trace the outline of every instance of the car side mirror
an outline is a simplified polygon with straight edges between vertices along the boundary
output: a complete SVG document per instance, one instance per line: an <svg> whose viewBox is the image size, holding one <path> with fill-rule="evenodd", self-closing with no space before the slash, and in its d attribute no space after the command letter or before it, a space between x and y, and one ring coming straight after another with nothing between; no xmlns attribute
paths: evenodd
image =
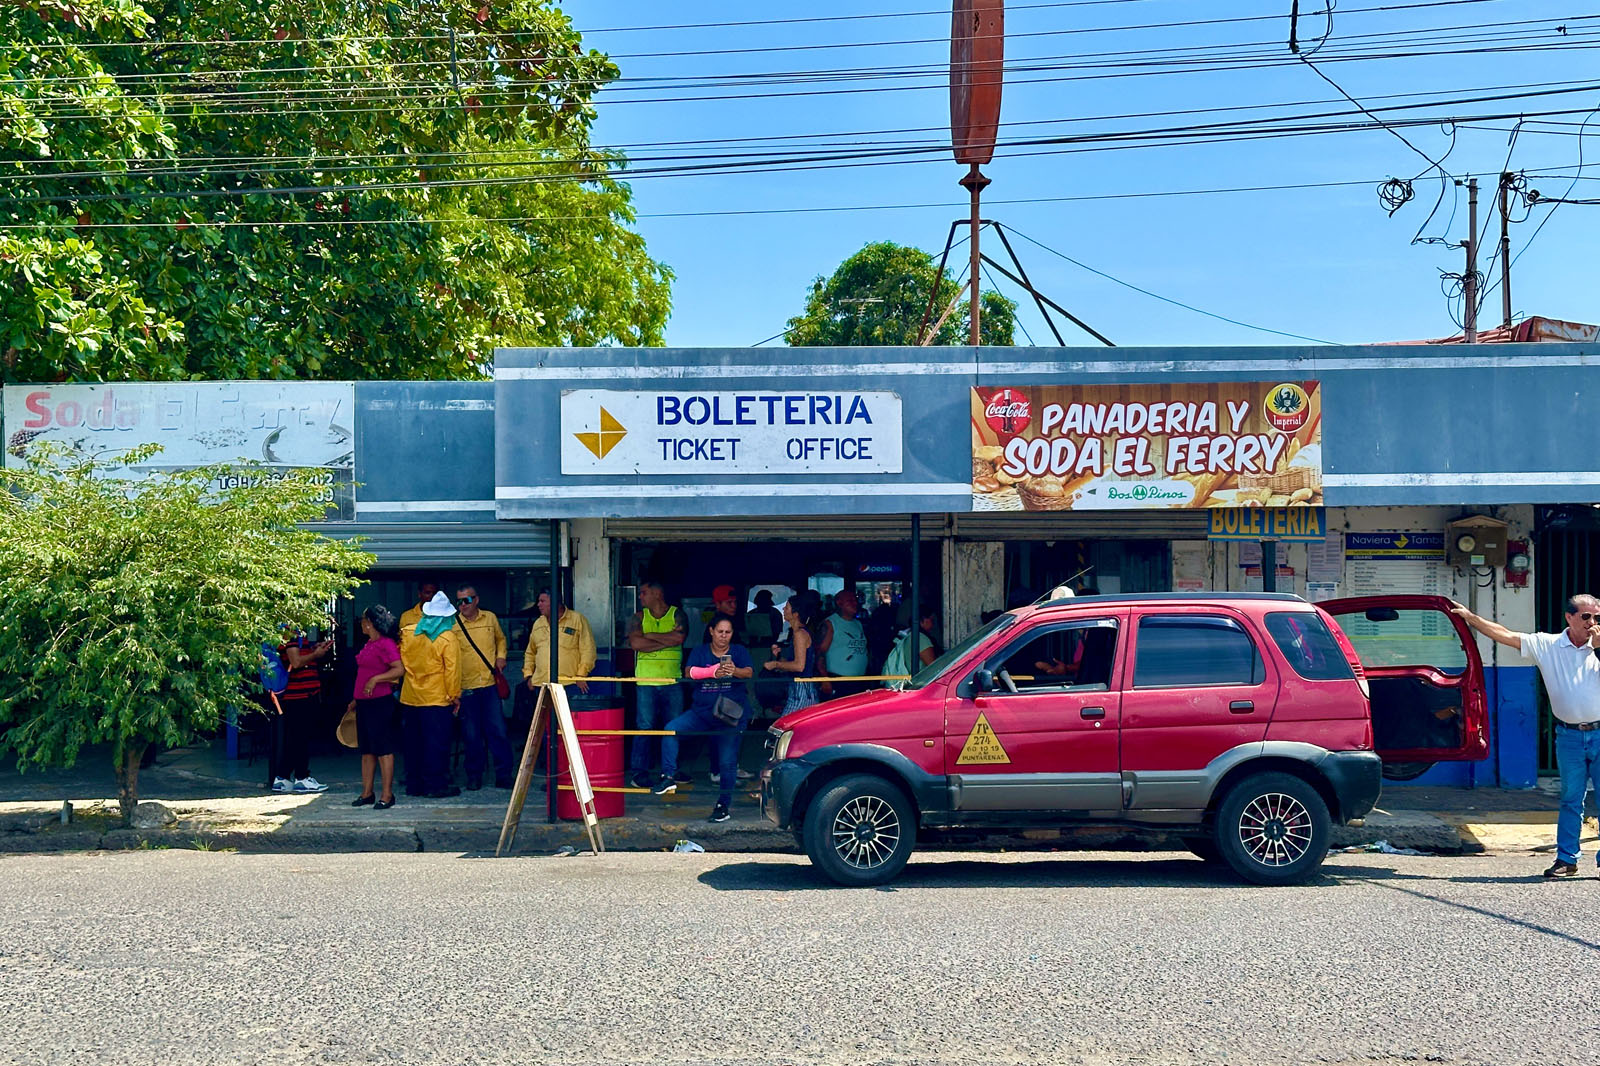
<svg viewBox="0 0 1600 1066"><path fill-rule="evenodd" d="M978 692L994 691L995 687L995 677L993 671L986 669L980 669L973 674L973 688Z"/></svg>

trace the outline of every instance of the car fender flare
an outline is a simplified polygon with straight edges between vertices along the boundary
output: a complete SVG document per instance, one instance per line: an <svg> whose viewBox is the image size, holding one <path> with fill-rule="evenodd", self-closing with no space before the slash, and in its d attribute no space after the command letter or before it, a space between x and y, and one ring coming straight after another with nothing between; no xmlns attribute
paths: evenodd
<svg viewBox="0 0 1600 1066"><path fill-rule="evenodd" d="M888 746L868 743L846 743L819 748L794 758L810 767L796 793L795 807L802 809L819 788L818 782L840 776L832 771L847 763L849 770L887 771L884 775L904 787L919 813L948 809L951 804L949 781L945 775L930 773L918 766L902 752Z"/></svg>

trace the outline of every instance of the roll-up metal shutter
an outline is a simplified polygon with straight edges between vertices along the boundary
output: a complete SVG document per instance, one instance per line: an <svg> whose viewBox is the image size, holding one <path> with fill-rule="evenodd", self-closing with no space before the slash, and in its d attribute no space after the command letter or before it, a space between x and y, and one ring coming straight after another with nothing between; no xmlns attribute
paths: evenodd
<svg viewBox="0 0 1600 1066"><path fill-rule="evenodd" d="M466 523L372 522L314 524L308 527L335 539L365 538L361 548L377 555L376 569L449 568L543 568L549 565L549 522L491 521Z"/></svg>
<svg viewBox="0 0 1600 1066"><path fill-rule="evenodd" d="M952 516L957 539L976 541L1112 540L1131 539L1205 540L1208 535L1210 518L1205 509L1143 512L1094 511L1033 513L979 512Z"/></svg>
<svg viewBox="0 0 1600 1066"><path fill-rule="evenodd" d="M657 542L756 541L904 541L910 538L910 519L909 515L827 516L788 516L681 518L611 518L605 520L605 536L614 539ZM934 539L946 529L947 515L923 515L922 534L925 539Z"/></svg>

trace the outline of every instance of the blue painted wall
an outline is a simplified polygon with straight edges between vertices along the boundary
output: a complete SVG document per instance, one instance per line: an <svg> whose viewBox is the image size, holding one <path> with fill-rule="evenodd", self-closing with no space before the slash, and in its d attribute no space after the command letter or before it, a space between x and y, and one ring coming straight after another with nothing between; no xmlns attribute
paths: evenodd
<svg viewBox="0 0 1600 1066"><path fill-rule="evenodd" d="M1536 786L1538 761L1537 667L1531 666L1503 666L1485 666L1485 676L1488 695L1491 743L1489 757L1477 763L1440 763L1424 774L1410 782L1385 781L1385 789L1424 786L1532 788Z"/></svg>

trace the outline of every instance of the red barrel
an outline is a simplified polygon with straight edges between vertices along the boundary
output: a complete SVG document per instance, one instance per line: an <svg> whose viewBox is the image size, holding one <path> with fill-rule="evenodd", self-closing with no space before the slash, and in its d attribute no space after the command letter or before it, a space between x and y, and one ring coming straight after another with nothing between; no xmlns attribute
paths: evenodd
<svg viewBox="0 0 1600 1066"><path fill-rule="evenodd" d="M599 819L621 817L625 812L625 798L623 793L598 791L602 788L621 788L624 784L624 738L619 735L579 736L579 743L590 783L595 790L594 805ZM562 819L581 820L582 813L575 793L570 790L571 781L564 744L558 744L558 782L562 786L557 795L557 815ZM624 709L617 707L588 710L573 710L572 716L576 730L621 730L624 725Z"/></svg>

